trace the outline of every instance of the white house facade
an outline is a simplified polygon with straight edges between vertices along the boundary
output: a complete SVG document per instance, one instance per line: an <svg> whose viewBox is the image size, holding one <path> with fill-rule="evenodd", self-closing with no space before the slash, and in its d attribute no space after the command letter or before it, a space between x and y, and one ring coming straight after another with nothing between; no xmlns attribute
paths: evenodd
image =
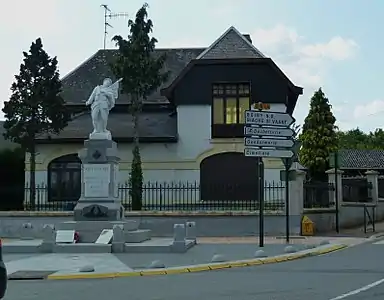
<svg viewBox="0 0 384 300"><path fill-rule="evenodd" d="M243 144L244 110L249 109L253 103L268 103L269 111L292 113L302 89L293 85L273 62L253 46L249 36L240 34L235 28L231 27L208 48L176 49L157 49L167 53L167 60L165 66L171 73L170 80L144 103L142 115L139 120L140 144L144 181L149 184L205 186L203 191L199 188L194 190L194 198L221 199L225 195L221 192L213 192L205 187L210 185L230 185L234 183L247 187L251 186L257 174L253 160L243 155L244 148ZM108 66L115 56L118 50L99 50L96 54L62 79L63 87L63 97L69 108L73 110L75 117L59 135L42 135L37 140L36 175L36 184L47 189L45 201L74 201L78 200L81 178L81 161L76 156L92 129L91 117L84 104L92 88L107 77L115 78ZM132 118L129 113L129 100L126 95L120 95L115 107L110 114L108 127L118 145L120 159L118 183L123 186L128 182L132 158ZM268 183L280 181L280 171L284 168L281 159L264 159L264 180ZM26 182L29 183L29 157L26 156ZM247 198L254 192L253 187L250 191L234 197Z"/></svg>

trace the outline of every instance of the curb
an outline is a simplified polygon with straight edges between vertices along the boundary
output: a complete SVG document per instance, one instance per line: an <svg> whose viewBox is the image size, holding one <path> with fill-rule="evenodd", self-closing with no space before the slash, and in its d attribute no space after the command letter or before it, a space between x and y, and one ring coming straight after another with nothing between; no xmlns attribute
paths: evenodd
<svg viewBox="0 0 384 300"><path fill-rule="evenodd" d="M318 256L347 248L349 246L342 244L338 244L319 249L315 249L314 251L305 252L306 250L296 253L282 255L271 257L256 259L241 260L218 263L203 264L191 266L185 266L161 269L157 269L139 270L128 272L85 274L57 275L50 275L45 279L52 280L60 280L83 279L99 279L129 277L164 275L169 275L187 273L192 273L225 269L246 267L283 262L309 257Z"/></svg>

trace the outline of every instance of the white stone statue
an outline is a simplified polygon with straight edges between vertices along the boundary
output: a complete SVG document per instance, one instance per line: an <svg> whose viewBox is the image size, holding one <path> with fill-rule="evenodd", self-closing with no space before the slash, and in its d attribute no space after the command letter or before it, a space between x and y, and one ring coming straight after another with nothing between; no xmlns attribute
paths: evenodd
<svg viewBox="0 0 384 300"><path fill-rule="evenodd" d="M114 107L116 99L118 98L119 82L123 79L119 79L119 80L112 84L112 80L109 78L105 78L102 85L99 85L95 87L86 104L87 106L91 105L91 114L94 131L89 135L89 139L106 139L111 140L112 138L110 131L107 130L107 126L109 111Z"/></svg>

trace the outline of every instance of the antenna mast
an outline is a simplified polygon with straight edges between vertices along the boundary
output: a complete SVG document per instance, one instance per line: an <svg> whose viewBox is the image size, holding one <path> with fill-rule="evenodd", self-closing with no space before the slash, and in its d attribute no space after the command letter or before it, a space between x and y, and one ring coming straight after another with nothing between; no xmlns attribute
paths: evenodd
<svg viewBox="0 0 384 300"><path fill-rule="evenodd" d="M100 7L102 7L104 10L104 34L103 45L103 49L106 49L106 40L108 33L108 27L113 28L113 26L108 23L108 17L109 19L121 17L125 18L128 17L128 13L123 12L121 13L113 13L106 4L101 4Z"/></svg>

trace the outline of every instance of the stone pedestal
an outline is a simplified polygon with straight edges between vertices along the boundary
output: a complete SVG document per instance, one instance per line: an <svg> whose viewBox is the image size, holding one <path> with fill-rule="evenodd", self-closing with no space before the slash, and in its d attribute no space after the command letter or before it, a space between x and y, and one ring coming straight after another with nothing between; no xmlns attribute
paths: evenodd
<svg viewBox="0 0 384 300"><path fill-rule="evenodd" d="M118 177L119 169L118 164L120 159L117 152L117 145L114 141L105 139L93 139L84 141L84 147L78 154L82 162L81 183L82 181L81 192L81 196L74 210L74 221L118 221L124 219L124 209L118 196Z"/></svg>

